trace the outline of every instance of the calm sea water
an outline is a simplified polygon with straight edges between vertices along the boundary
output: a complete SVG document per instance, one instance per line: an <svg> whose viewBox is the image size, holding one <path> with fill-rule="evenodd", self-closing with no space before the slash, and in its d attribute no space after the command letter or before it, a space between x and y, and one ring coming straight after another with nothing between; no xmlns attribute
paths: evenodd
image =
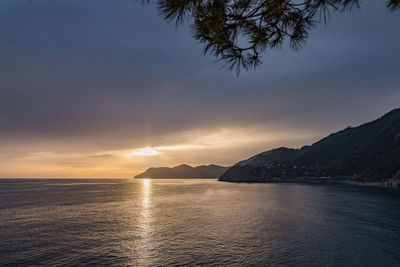
<svg viewBox="0 0 400 267"><path fill-rule="evenodd" d="M262 266L278 265L289 266L400 266L400 192L395 190L351 186L284 184L240 184L219 182L212 180L109 180L0 180L0 265L41 266L88 265L119 266L212 265L241 266L245 265Z"/></svg>

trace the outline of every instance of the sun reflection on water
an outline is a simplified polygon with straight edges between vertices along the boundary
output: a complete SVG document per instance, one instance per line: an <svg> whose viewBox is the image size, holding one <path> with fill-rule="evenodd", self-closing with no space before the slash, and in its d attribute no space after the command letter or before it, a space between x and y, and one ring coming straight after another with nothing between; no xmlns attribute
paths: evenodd
<svg viewBox="0 0 400 267"><path fill-rule="evenodd" d="M148 204L150 201L150 188L151 184L149 179L144 179L143 182L143 202L144 204Z"/></svg>
<svg viewBox="0 0 400 267"><path fill-rule="evenodd" d="M151 204L151 179L143 179L143 183L138 185L141 186L142 201L138 224L140 231L139 229L140 238L136 248L138 253L136 256L136 265L146 265L149 261L151 257L150 251L152 250L153 246L151 235L153 230L152 225L153 218Z"/></svg>

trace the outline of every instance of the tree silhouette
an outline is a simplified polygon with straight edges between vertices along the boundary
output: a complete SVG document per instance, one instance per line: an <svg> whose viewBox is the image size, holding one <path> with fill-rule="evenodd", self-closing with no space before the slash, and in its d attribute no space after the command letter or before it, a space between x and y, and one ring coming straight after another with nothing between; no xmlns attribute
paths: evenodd
<svg viewBox="0 0 400 267"><path fill-rule="evenodd" d="M326 20L333 11L347 11L360 7L360 0L155 0L160 13L167 21L175 21L176 25L188 23L191 27L194 38L204 44L204 54L209 53L215 56L217 60L224 62L224 67L231 71L235 70L238 75L241 68L248 70L256 67L261 63L260 56L265 49L279 48L286 40L292 49L296 49L300 47L308 36L308 32L317 24ZM386 4L389 10L400 10L400 0L389 0ZM143 3L149 3L153 0L142 0Z"/></svg>

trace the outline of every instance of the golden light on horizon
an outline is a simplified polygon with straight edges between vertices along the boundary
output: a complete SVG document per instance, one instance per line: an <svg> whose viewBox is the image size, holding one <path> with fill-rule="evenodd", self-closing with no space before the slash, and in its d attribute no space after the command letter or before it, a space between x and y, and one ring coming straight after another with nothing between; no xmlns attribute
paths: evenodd
<svg viewBox="0 0 400 267"><path fill-rule="evenodd" d="M141 173L150 167L160 167L164 166L171 167L184 163L195 166L209 164L230 165L253 154L284 145L296 147L300 144L305 144L316 138L314 132L302 131L277 131L267 126L260 125L252 127L231 127L208 130L192 130L165 137L165 140L155 143L148 141L136 144L125 144L115 149L112 147L105 149L95 146L87 150L80 150L82 145L68 144L48 143L33 144L29 147L25 144L16 144L8 149L10 155L0 159L0 177L15 178L31 177L36 178L72 178L76 177L95 178L128 178Z"/></svg>

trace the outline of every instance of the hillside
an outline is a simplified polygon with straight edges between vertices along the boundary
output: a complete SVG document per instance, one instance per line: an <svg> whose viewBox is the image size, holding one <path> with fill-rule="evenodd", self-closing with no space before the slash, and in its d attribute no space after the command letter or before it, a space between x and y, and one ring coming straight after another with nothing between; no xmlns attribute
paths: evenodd
<svg viewBox="0 0 400 267"><path fill-rule="evenodd" d="M309 178L318 177L332 177L363 181L382 181L388 179L400 177L400 109L395 109L375 121L363 124L357 127L350 127L326 137L310 146L306 146L299 149L280 148L264 152L236 164L220 177L220 181L265 182L269 181L291 179L301 177Z"/></svg>

